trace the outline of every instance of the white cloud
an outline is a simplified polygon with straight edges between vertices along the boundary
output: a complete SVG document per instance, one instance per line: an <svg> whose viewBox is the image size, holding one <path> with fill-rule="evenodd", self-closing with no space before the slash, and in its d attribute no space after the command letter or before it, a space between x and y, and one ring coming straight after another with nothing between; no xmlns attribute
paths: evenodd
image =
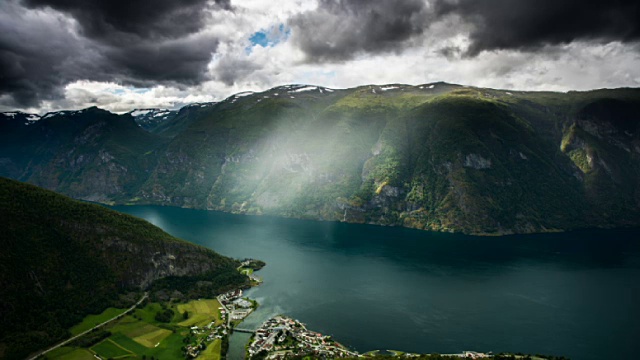
<svg viewBox="0 0 640 360"><path fill-rule="evenodd" d="M584 90L606 87L640 86L640 61L638 47L616 42L605 44L579 42L545 48L535 52L521 52L513 50L482 52L477 57L467 58L459 56L469 44L466 27L454 28L456 21L450 18L435 24L421 36L412 40L412 46L402 51L371 55L361 55L352 60L320 63L305 62L305 54L289 40L267 47L255 46L248 52L249 37L257 31L277 28L293 16L316 6L316 2L294 1L269 2L252 0L232 3L234 11L211 12L210 24L203 30L217 38L220 43L208 67L208 80L198 85L185 88L158 86L141 89L114 83L81 80L65 85L63 100L43 101L41 108L25 109L42 113L50 110L83 108L95 105L116 112L125 112L136 108L157 107L174 108L193 102L218 101L234 93L248 90L259 91L288 83L304 83L339 88L370 84L404 83L417 84L440 81L477 86L521 90ZM447 55L443 49L453 49Z"/></svg>
<svg viewBox="0 0 640 360"><path fill-rule="evenodd" d="M137 88L109 82L77 81L67 85L64 90L64 100L54 102L48 101L44 103L42 108L38 109L41 113L66 109L80 109L95 106L114 112L120 113L127 112L136 108L146 108L165 107L172 108L195 102L207 102L215 100L213 96L202 93L193 93L189 89L182 90L170 87L160 86L149 88ZM26 109L32 111L37 109Z"/></svg>

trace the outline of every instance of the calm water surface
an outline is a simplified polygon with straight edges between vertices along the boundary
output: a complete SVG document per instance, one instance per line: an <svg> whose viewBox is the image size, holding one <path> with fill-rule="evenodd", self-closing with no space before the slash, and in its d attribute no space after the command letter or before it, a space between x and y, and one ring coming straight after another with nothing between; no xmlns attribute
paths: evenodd
<svg viewBox="0 0 640 360"><path fill-rule="evenodd" d="M262 306L243 323L243 327L256 327L269 317L278 314L287 314L307 324L309 328L331 335L344 344L361 352L377 349L397 349L405 351L451 353L465 350L536 353L562 355L577 359L635 358L640 335L640 230L609 230L507 237L478 237L373 226L234 215L208 211L150 206L122 207L114 209L143 218L176 236L213 249L222 254L238 258L252 257L264 260L268 265L257 274L264 278L264 284L246 292ZM241 355L247 336L233 336L230 357L236 358Z"/></svg>

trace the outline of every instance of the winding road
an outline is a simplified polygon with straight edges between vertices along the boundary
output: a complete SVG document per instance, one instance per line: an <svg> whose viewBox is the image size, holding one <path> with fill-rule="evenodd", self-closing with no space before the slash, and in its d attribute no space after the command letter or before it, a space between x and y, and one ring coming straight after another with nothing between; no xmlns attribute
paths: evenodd
<svg viewBox="0 0 640 360"><path fill-rule="evenodd" d="M58 344L52 347L38 353L27 359L30 360L34 360L43 355L57 348L65 345L86 334L111 322L129 313L135 309L139 305L148 297L148 292L145 292L141 299L136 303L124 312L108 320L93 327Z"/></svg>

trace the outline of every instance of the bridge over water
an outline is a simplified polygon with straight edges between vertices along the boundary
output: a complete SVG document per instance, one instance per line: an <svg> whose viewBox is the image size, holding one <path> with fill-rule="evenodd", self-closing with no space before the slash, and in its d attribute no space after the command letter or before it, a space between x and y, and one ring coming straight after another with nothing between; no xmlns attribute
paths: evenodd
<svg viewBox="0 0 640 360"><path fill-rule="evenodd" d="M254 330L243 328L233 328L234 333L235 332L248 333L252 334L256 332L256 330Z"/></svg>

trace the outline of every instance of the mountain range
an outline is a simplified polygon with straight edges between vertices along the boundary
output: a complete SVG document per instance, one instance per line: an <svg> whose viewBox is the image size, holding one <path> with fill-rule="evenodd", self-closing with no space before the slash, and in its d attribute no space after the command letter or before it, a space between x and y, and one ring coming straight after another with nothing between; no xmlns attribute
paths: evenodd
<svg viewBox="0 0 640 360"><path fill-rule="evenodd" d="M306 85L285 85L261 92L238 93L220 102L193 104L177 110L143 109L120 115L96 108L50 113L40 117L16 112L0 115L0 175L24 181L80 199L113 204L157 204L258 215L263 214L299 218L410 227L420 229L494 235L554 231L588 227L640 226L640 89L623 88L564 93L508 91L440 83L413 86L399 84L362 86L346 90Z"/></svg>

